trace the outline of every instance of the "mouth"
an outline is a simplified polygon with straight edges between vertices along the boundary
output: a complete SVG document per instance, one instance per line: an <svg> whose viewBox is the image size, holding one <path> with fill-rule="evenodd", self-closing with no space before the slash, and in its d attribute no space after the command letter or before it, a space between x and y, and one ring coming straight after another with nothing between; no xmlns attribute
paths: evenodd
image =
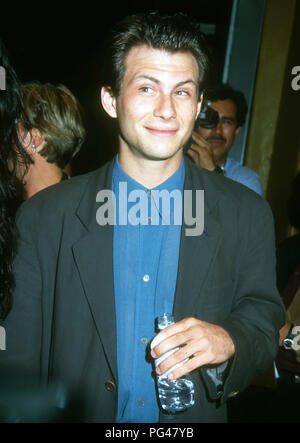
<svg viewBox="0 0 300 443"><path fill-rule="evenodd" d="M226 140L219 138L212 138L208 139L209 142L213 144L222 144L226 143Z"/></svg>
<svg viewBox="0 0 300 443"><path fill-rule="evenodd" d="M155 128L153 128L155 127L145 127L145 129L155 136L163 137L167 137L172 136L176 134L178 130L176 129Z"/></svg>

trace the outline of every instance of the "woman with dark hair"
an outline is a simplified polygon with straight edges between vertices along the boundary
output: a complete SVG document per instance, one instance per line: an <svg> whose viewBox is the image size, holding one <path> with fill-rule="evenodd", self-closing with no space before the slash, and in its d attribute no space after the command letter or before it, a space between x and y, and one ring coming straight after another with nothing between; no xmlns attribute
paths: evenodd
<svg viewBox="0 0 300 443"><path fill-rule="evenodd" d="M12 268L12 264L16 249L15 214L21 198L21 187L19 188L15 173L16 169L21 162L25 166L24 170L31 161L29 157L19 141L16 122L22 117L22 121L26 121L19 86L19 82L14 69L10 64L4 44L0 41L0 65L3 69L1 71L5 76L5 89L0 90L0 321L4 320L10 310L11 304L11 292L14 281Z"/></svg>
<svg viewBox="0 0 300 443"><path fill-rule="evenodd" d="M32 161L26 150L22 146L23 141L18 130L18 122L22 122L25 132L30 130L30 124L25 114L17 76L7 57L7 53L3 44L0 39L0 61L1 73L5 73L5 90L1 83L0 98L0 323L6 318L12 305L12 292L14 285L13 262L17 247L17 237L15 225L15 217L18 206L23 200L24 189L22 183L18 181L17 176L22 179L27 172ZM66 415L72 413L60 405L64 404L64 388L53 383L46 389L36 389L36 380L27 377L26 371L16 375L10 371L6 374L4 370L0 377L0 422L32 422L32 416L39 422L49 422L62 421L62 414L66 421L72 420ZM1 357L6 353L0 351ZM57 400L60 406L56 408Z"/></svg>

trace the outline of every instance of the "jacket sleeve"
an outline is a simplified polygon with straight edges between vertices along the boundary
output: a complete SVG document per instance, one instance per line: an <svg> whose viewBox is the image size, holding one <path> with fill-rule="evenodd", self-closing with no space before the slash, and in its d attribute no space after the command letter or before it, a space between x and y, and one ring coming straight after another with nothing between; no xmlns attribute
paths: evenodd
<svg viewBox="0 0 300 443"><path fill-rule="evenodd" d="M250 208L241 220L241 236L237 262L239 267L237 288L234 296L232 309L230 315L219 324L230 334L235 346L235 353L227 368L222 389L216 387L206 369L202 369L202 374L211 398L215 399L220 398L223 403L230 393L244 390L256 376L263 373L272 365L278 350L279 330L285 323L285 312L284 307L276 287L274 226L272 213L268 204L262 198L259 205Z"/></svg>

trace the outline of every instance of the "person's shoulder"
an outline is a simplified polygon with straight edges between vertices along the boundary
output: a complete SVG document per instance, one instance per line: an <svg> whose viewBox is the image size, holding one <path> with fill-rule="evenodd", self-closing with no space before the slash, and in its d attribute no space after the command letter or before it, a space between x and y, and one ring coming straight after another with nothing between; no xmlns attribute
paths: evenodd
<svg viewBox="0 0 300 443"><path fill-rule="evenodd" d="M260 195L263 195L263 191L261 181L259 176L257 173L246 166L241 165L240 163L229 157L228 156L225 165L226 177L238 182L246 186L254 191Z"/></svg>
<svg viewBox="0 0 300 443"><path fill-rule="evenodd" d="M97 170L73 177L48 187L40 191L24 202L21 206L18 212L18 217L23 217L27 214L37 213L38 214L64 213L71 210L75 210L84 195L89 189L94 190L97 194L97 187L106 180L103 175L105 175L109 166L110 162L109 162ZM89 192L87 195L90 196Z"/></svg>
<svg viewBox="0 0 300 443"><path fill-rule="evenodd" d="M254 204L263 205L267 202L262 196L252 189L246 184L235 180L225 176L219 175L213 172L207 171L210 172L210 187L213 183L217 188L219 194L227 197L239 204L245 205L245 201L249 205L251 201ZM217 178L211 176L211 174L217 175Z"/></svg>
<svg viewBox="0 0 300 443"><path fill-rule="evenodd" d="M96 174L96 170L94 172L81 175L50 186L38 192L31 197L22 204L20 210L21 212L34 210L34 208L41 208L41 209L45 206L50 210L53 208L58 209L62 205L65 207L75 202L74 198L79 197L82 192L83 192L92 176Z"/></svg>
<svg viewBox="0 0 300 443"><path fill-rule="evenodd" d="M212 206L218 201L225 214L235 213L244 214L246 218L249 215L267 213L272 217L272 212L269 203L259 194L245 185L241 183L217 173L199 167L192 162L188 162L187 170L189 175L192 176L193 187L204 190L204 199L206 199L208 206Z"/></svg>
<svg viewBox="0 0 300 443"><path fill-rule="evenodd" d="M244 179L248 179L255 178L259 179L259 175L254 171L248 167L240 164L240 163L233 159L229 157L227 159L226 165L228 168L228 173L230 178L239 177L243 177Z"/></svg>
<svg viewBox="0 0 300 443"><path fill-rule="evenodd" d="M201 168L191 161L188 161L188 172L194 177L198 177L199 181L203 183L203 187L204 191L211 192L215 192L219 195L228 196L238 200L249 197L250 199L259 200L264 200L261 196L243 184L221 174Z"/></svg>

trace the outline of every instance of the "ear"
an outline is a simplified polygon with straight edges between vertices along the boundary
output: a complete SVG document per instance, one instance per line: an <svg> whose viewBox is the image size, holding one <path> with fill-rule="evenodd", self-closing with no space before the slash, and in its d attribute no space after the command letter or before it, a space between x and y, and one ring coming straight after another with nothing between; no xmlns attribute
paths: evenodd
<svg viewBox="0 0 300 443"><path fill-rule="evenodd" d="M203 93L202 93L199 100L197 104L197 112L195 120L196 120L201 110L202 105L203 101Z"/></svg>
<svg viewBox="0 0 300 443"><path fill-rule="evenodd" d="M31 131L31 147L33 150L33 152L38 153L43 147L45 142L45 138L43 134L36 128L33 128Z"/></svg>
<svg viewBox="0 0 300 443"><path fill-rule="evenodd" d="M31 142L31 135L30 131L26 130L20 121L19 123L18 121L17 126L18 138L24 149L29 150L29 149Z"/></svg>
<svg viewBox="0 0 300 443"><path fill-rule="evenodd" d="M113 118L117 118L116 99L110 87L102 87L101 90L101 99L102 105L105 111Z"/></svg>
<svg viewBox="0 0 300 443"><path fill-rule="evenodd" d="M240 126L236 128L235 131L235 139L236 139L241 129L241 126Z"/></svg>

